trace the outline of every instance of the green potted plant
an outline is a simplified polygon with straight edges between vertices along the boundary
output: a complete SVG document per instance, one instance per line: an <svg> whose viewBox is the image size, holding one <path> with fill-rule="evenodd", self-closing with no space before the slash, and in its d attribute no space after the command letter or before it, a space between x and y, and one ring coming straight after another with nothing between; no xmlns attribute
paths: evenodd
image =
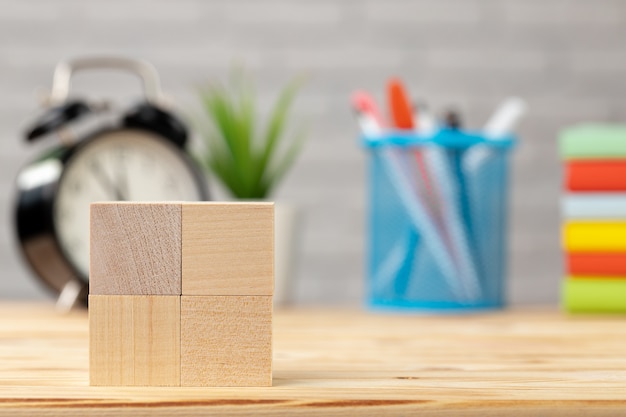
<svg viewBox="0 0 626 417"><path fill-rule="evenodd" d="M205 145L205 151L198 155L201 165L217 179L234 198L244 200L267 200L292 166L302 148L306 131L301 127L294 129L290 122L290 110L302 82L295 80L287 84L281 91L266 120L262 120L257 107L254 86L243 73L237 72L231 78L230 83L213 83L200 89L199 94L203 107L204 115L198 129ZM291 278L294 270L294 244L296 239L297 211L294 206L282 203L275 205L275 304L287 303Z"/></svg>
<svg viewBox="0 0 626 417"><path fill-rule="evenodd" d="M267 122L263 123L259 120L254 87L242 74L236 74L230 84L215 83L204 87L199 91L204 111L209 123L202 124L200 131L206 145L206 152L199 157L202 163L236 199L266 200L292 165L301 149L305 135L302 128L294 132L288 130L290 108L301 83L297 81L290 82L280 93Z"/></svg>

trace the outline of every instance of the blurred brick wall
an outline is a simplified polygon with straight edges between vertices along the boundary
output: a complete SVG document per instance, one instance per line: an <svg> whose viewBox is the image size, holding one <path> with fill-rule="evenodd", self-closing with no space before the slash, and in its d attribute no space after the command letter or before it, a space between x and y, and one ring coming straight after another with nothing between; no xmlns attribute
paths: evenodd
<svg viewBox="0 0 626 417"><path fill-rule="evenodd" d="M306 214L296 295L303 303L358 304L363 292L365 232L366 156L356 143L356 130L348 103L349 93L358 87L373 91L380 98L387 77L394 74L404 77L415 96L428 98L433 108L459 107L469 127L480 127L497 104L507 95L516 94L528 99L531 113L520 128L522 142L516 151L511 235L512 267L511 298L515 303L557 301L560 276L558 205L560 173L554 139L561 127L581 121L620 121L626 117L626 1L501 0L306 1L213 1L191 0L163 1L1 1L0 6L0 201L0 298L41 298L45 296L18 259L12 232L13 178L18 168L35 151L21 142L20 129L36 108L37 87L49 88L53 66L61 58L89 54L120 54L144 57L160 70L165 90L188 113L197 109L193 87L207 80L225 75L234 62L243 62L257 78L260 101L266 110L278 87L295 74L307 73L311 80L297 101L296 114L310 120L310 139L302 157L278 194L278 199L300 203ZM132 80L118 76L106 78L77 77L76 88L80 91L110 91L124 95L137 89Z"/></svg>

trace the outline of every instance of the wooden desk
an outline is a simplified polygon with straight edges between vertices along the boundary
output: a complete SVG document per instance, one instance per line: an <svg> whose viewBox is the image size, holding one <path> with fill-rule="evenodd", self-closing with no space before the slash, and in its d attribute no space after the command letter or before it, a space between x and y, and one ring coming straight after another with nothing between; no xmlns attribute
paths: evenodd
<svg viewBox="0 0 626 417"><path fill-rule="evenodd" d="M261 389L107 388L88 386L88 334L87 315L83 310L59 317L49 305L0 304L0 415L57 415L70 416L97 415L133 416L198 415L322 415L327 416L386 415L455 416L503 416L596 415L613 416L626 414L626 317L568 317L554 310L530 310L460 316L424 317L381 315L352 311L299 310L276 312L274 330L274 387Z"/></svg>

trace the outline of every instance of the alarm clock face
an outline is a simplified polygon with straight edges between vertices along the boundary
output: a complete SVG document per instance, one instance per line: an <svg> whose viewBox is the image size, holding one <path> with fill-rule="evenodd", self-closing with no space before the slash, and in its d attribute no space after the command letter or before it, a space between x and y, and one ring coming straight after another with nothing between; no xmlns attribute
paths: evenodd
<svg viewBox="0 0 626 417"><path fill-rule="evenodd" d="M188 159L177 147L155 135L139 130L122 130L102 133L76 150L68 160L58 186L58 191L53 208L53 222L61 249L77 271L84 277L88 277L89 265L89 207L91 202L112 200L123 201L165 201L169 200L190 201L202 200L205 194L197 176Z"/></svg>

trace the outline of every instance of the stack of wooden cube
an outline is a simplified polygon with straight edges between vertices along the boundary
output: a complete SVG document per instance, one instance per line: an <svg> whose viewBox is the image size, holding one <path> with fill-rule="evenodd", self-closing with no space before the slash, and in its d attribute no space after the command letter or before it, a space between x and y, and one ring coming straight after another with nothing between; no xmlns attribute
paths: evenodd
<svg viewBox="0 0 626 417"><path fill-rule="evenodd" d="M134 203L113 202L91 204L91 249L89 311L90 321L90 385L184 386L270 386L272 382L272 306L274 263L274 208L272 203Z"/></svg>

